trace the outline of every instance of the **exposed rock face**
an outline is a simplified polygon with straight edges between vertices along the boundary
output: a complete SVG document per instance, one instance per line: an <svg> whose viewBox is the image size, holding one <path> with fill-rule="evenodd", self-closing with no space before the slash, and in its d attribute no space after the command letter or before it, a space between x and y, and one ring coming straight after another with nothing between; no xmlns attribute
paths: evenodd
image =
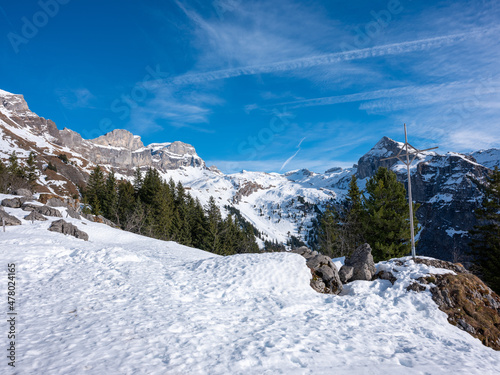
<svg viewBox="0 0 500 375"><path fill-rule="evenodd" d="M339 294L342 290L342 284L340 280L337 268L330 258L315 251L312 251L306 247L301 247L292 251L301 255L306 259L306 264L310 269L312 274L311 287L318 292L328 294Z"/></svg>
<svg viewBox="0 0 500 375"><path fill-rule="evenodd" d="M423 228L420 233L417 245L417 254L457 261L466 253L470 239L468 233L476 223L474 211L481 203L483 195L474 181L480 181L488 174L488 169L474 161L473 157L455 153L440 155L433 152L425 152L417 157L412 165L412 185L413 201L421 205L415 214ZM407 176L406 167L396 159L381 161L379 159L395 155L401 150L403 144L384 136L369 152L359 159L357 174L358 178L372 177L380 166L390 168L396 172L399 181L403 182L407 188Z"/></svg>
<svg viewBox="0 0 500 375"><path fill-rule="evenodd" d="M72 224L67 222L62 219L55 221L51 224L51 225L48 230L51 231L65 234L66 235L70 235L83 240L88 241L89 238L87 233L84 232L80 230L75 226Z"/></svg>
<svg viewBox="0 0 500 375"><path fill-rule="evenodd" d="M75 200L71 198L64 198L50 194L40 194L39 201L42 203L51 207L67 207L75 209L78 207L78 201Z"/></svg>
<svg viewBox="0 0 500 375"><path fill-rule="evenodd" d="M33 204L27 203L22 204L22 209L26 211L35 211L43 215L47 216L58 217L62 217L60 211L54 208L47 206L41 206Z"/></svg>
<svg viewBox="0 0 500 375"><path fill-rule="evenodd" d="M120 129L116 129L91 141L98 145L115 147L124 148L129 150L134 151L140 148L145 147L139 136L135 136L127 130Z"/></svg>
<svg viewBox="0 0 500 375"><path fill-rule="evenodd" d="M66 211L67 211L67 215L72 218L76 219L80 219L81 218L77 211L70 207L68 207Z"/></svg>
<svg viewBox="0 0 500 375"><path fill-rule="evenodd" d="M371 252L371 247L367 244L363 244L356 249L350 257L345 259L345 265L341 269L342 277L346 283L350 281L361 280L372 280L376 272L374 261Z"/></svg>
<svg viewBox="0 0 500 375"><path fill-rule="evenodd" d="M20 195L28 200L32 199L32 193L30 190L22 188L18 189L13 193L16 195Z"/></svg>
<svg viewBox="0 0 500 375"><path fill-rule="evenodd" d="M440 274L418 279L418 281L408 287L408 290L421 291L429 289L438 307L448 315L448 321L452 324L481 340L483 344L496 350L500 350L500 297L489 288L478 278L467 271L460 265L442 261L416 258L418 263L424 263L436 267L450 269L457 273L456 275L450 274Z"/></svg>
<svg viewBox="0 0 500 375"><path fill-rule="evenodd" d="M36 135L48 134L57 139L59 132L55 123L38 116L34 113L30 111L26 101L25 100L23 95L13 94L0 90L0 104L7 110L11 112L10 119L16 123L20 127L29 126Z"/></svg>
<svg viewBox="0 0 500 375"><path fill-rule="evenodd" d="M2 200L1 205L6 207L15 208L20 208L22 205L26 200L26 198L22 198L17 197L13 198L10 199L8 198Z"/></svg>
<svg viewBox="0 0 500 375"><path fill-rule="evenodd" d="M41 214L36 211L31 211L30 214L26 215L24 218L25 220L32 221L47 221L48 219Z"/></svg>
<svg viewBox="0 0 500 375"><path fill-rule="evenodd" d="M397 159L394 159L382 161L380 159L394 155L396 155L404 144L394 141L387 137L383 137L371 150L360 158L357 165L357 177L361 179L373 176L377 171L379 167L384 167L389 168L397 163Z"/></svg>
<svg viewBox="0 0 500 375"><path fill-rule="evenodd" d="M21 221L15 217L11 215L10 215L3 210L0 210L0 226L3 225L3 221L4 222L6 226L10 226L21 225Z"/></svg>

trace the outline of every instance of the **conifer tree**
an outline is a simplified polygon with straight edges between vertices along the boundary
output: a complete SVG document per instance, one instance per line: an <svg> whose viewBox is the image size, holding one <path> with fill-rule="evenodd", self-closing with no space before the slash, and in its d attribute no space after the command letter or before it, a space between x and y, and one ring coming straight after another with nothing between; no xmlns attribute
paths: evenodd
<svg viewBox="0 0 500 375"><path fill-rule="evenodd" d="M471 243L472 254L474 258L474 269L496 293L500 293L500 170L496 167L488 177L486 183L482 188L485 195L482 203L482 207L476 210L476 215L478 223L471 232L473 239Z"/></svg>
<svg viewBox="0 0 500 375"><path fill-rule="evenodd" d="M325 255L332 257L343 256L338 251L339 229L339 218L337 213L335 209L332 205L328 205L324 212L320 215L319 223L318 244L321 252Z"/></svg>
<svg viewBox="0 0 500 375"><path fill-rule="evenodd" d="M118 222L118 212L117 207L118 199L117 184L114 172L110 172L106 179L104 190L102 198L103 215L110 220L114 222Z"/></svg>
<svg viewBox="0 0 500 375"><path fill-rule="evenodd" d="M9 163L8 170L11 175L16 177L23 178L25 177L25 173L23 168L19 165L18 158L15 152L13 151L9 158Z"/></svg>
<svg viewBox="0 0 500 375"><path fill-rule="evenodd" d="M117 209L118 219L117 224L123 227L134 210L135 204L135 191L133 185L129 181L121 180L118 184L118 196Z"/></svg>
<svg viewBox="0 0 500 375"><path fill-rule="evenodd" d="M396 174L384 167L380 167L375 175L368 180L366 187L366 195L363 200L365 211L363 215L363 233L366 240L371 246L374 259L376 262L396 257L400 257L406 255L411 251L410 234L409 207L406 198L406 190L403 184L397 181ZM418 222L414 216L415 233L418 233Z"/></svg>
<svg viewBox="0 0 500 375"><path fill-rule="evenodd" d="M135 190L136 193L138 193L142 187L143 179L142 173L141 172L140 167L137 167L135 170L134 175L134 179L133 186Z"/></svg>
<svg viewBox="0 0 500 375"><path fill-rule="evenodd" d="M34 152L30 152L29 156L26 162L27 166L26 171L26 176L28 180L31 185L34 184L37 178L36 165L36 155Z"/></svg>
<svg viewBox="0 0 500 375"><path fill-rule="evenodd" d="M105 181L104 174L100 166L96 166L91 172L87 186L86 193L89 202L92 207L92 212L94 215L98 215L102 214L102 209L105 191Z"/></svg>
<svg viewBox="0 0 500 375"><path fill-rule="evenodd" d="M208 203L206 210L207 220L207 229L208 233L207 238L207 242L208 250L214 253L219 254L222 249L222 242L221 233L222 229L221 225L222 223L222 219L220 211L215 202L215 199L211 196Z"/></svg>

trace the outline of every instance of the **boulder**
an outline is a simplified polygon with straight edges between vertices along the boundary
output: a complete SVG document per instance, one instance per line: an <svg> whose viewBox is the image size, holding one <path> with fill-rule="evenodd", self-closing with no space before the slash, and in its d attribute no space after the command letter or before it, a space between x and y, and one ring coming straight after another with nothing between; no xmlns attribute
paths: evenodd
<svg viewBox="0 0 500 375"><path fill-rule="evenodd" d="M310 284L313 289L321 293L330 294L339 294L342 290L342 284L340 280L337 268L330 258L315 251L312 251L306 247L301 247L291 251L303 256L306 260L306 265L311 269L312 277Z"/></svg>
<svg viewBox="0 0 500 375"><path fill-rule="evenodd" d="M339 274L340 279L343 284L346 284L353 276L354 268L351 266L347 266L343 265L340 269Z"/></svg>
<svg viewBox="0 0 500 375"><path fill-rule="evenodd" d="M51 231L65 234L66 235L70 235L83 240L88 241L88 234L80 230L74 225L63 220L64 219L59 219L61 220L54 221L51 225L48 230Z"/></svg>
<svg viewBox="0 0 500 375"><path fill-rule="evenodd" d="M40 194L40 196L38 200L45 205L52 207L71 207L69 208L77 209L79 203L77 200L70 198L63 198L59 196L52 194Z"/></svg>
<svg viewBox="0 0 500 375"><path fill-rule="evenodd" d="M7 198L2 200L1 205L6 207L13 208L20 208L22 205L27 199L24 197L16 197L14 198L9 199Z"/></svg>
<svg viewBox="0 0 500 375"><path fill-rule="evenodd" d="M28 199L32 199L33 196L31 191L27 189L23 188L18 188L14 193L15 195L19 195L23 197Z"/></svg>
<svg viewBox="0 0 500 375"><path fill-rule="evenodd" d="M394 284L397 280L397 278L391 272L387 271L381 271L374 275L373 280L378 279L386 280L390 281L394 286Z"/></svg>
<svg viewBox="0 0 500 375"><path fill-rule="evenodd" d="M11 215L10 215L3 210L0 210L0 225L3 225L3 221L7 227L8 226L21 225L21 221L15 217Z"/></svg>
<svg viewBox="0 0 500 375"><path fill-rule="evenodd" d="M68 216L75 219L79 219L81 218L79 214L73 208L69 207L68 207L66 211L67 211L67 216Z"/></svg>
<svg viewBox="0 0 500 375"><path fill-rule="evenodd" d="M370 246L365 243L357 248L350 257L345 259L345 265L341 269L347 266L353 267L352 275L346 282L358 280L362 280L371 281L376 272L376 270ZM347 275L349 273L347 271L343 271L343 274Z"/></svg>
<svg viewBox="0 0 500 375"><path fill-rule="evenodd" d="M35 211L43 215L47 216L58 217L62 217L60 211L54 208L47 206L41 206L33 204L27 203L25 203L21 206L23 210L28 211Z"/></svg>
<svg viewBox="0 0 500 375"><path fill-rule="evenodd" d="M36 211L31 211L31 213L25 216L24 219L30 221L44 221L48 220L47 218L38 212Z"/></svg>

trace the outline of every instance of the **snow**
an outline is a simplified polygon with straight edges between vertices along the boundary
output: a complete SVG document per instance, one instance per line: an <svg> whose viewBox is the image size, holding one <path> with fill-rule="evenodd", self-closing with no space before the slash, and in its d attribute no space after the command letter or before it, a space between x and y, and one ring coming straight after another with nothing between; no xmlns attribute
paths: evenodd
<svg viewBox="0 0 500 375"><path fill-rule="evenodd" d="M393 261L379 263L376 268L392 270L398 279L393 287L389 281L358 281L348 284L340 296L318 294L309 287L310 273L302 256L290 253L251 254L222 257L184 246L143 237L84 220L64 218L89 234L89 242L47 231L51 222L27 222L0 233L0 278L6 280L6 263L17 263L17 342L16 371L24 374L332 374L494 374L500 367L500 353L484 346L476 339L448 323L445 314L433 303L430 292L414 293L405 290L412 280L428 273L449 272L413 262L410 258L403 259L405 265L399 266ZM21 218L28 213L19 209L6 208L7 212ZM0 330L7 333L7 319L1 319ZM7 304L2 304L4 318Z"/></svg>
<svg viewBox="0 0 500 375"><path fill-rule="evenodd" d="M468 231L460 230L456 230L452 228L448 229L447 228L446 232L448 236L452 237L457 234L461 236L466 235L468 235L469 232Z"/></svg>
<svg viewBox="0 0 500 375"><path fill-rule="evenodd" d="M6 91L0 89L0 96L7 96L16 95L11 93L10 93Z"/></svg>
<svg viewBox="0 0 500 375"><path fill-rule="evenodd" d="M500 166L500 149L494 148L486 150L482 150L469 154L476 159L477 162L486 167L492 169L496 166Z"/></svg>

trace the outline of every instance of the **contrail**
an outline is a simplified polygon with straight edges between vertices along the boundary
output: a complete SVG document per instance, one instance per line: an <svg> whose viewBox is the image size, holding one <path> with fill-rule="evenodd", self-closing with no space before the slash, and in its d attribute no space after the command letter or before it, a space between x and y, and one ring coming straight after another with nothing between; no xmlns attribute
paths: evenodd
<svg viewBox="0 0 500 375"><path fill-rule="evenodd" d="M284 162L280 169L280 171L297 155L301 149L299 148L293 155Z"/></svg>
<svg viewBox="0 0 500 375"><path fill-rule="evenodd" d="M280 169L280 171L298 154L301 149L300 147L302 143L306 138L307 137L303 137L300 141L298 145L297 144L298 149L294 154L283 163Z"/></svg>
<svg viewBox="0 0 500 375"><path fill-rule="evenodd" d="M355 50L295 59L273 63L218 70L209 72L184 74L164 82L168 84L188 84L205 82L242 76L293 70L323 65L333 64L346 61L356 60L389 55L394 55L436 48L457 43L467 39L469 37L485 31L484 29L478 29L474 31L443 36L390 44Z"/></svg>

